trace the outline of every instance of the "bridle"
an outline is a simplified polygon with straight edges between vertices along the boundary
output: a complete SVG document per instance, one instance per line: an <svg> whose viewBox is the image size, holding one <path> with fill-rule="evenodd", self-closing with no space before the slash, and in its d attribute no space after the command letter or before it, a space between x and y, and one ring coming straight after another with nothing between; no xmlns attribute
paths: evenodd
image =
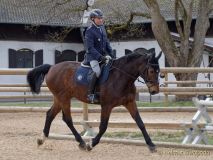
<svg viewBox="0 0 213 160"><path fill-rule="evenodd" d="M136 77L135 76L128 73L123 70L112 65L110 66L113 68L120 71L122 73L135 80L136 80L141 83L145 84L149 83L152 85L148 87L151 87L159 83L159 82L158 78L156 81L149 80L148 77L148 72L150 67L157 66L159 67L159 64L155 64L151 63L148 61L148 64L147 62L146 66L142 72L141 76L140 74L139 77ZM140 76L142 79L143 77L144 82L139 79Z"/></svg>
<svg viewBox="0 0 213 160"><path fill-rule="evenodd" d="M151 84L152 85L148 87L150 87L155 86L153 85L159 84L159 79L154 80L156 81L150 80L148 79L149 75L148 77L149 72L148 72L150 67L158 67L159 69L159 64L156 64L150 63L149 60L141 75L139 76L143 78L145 83L147 84ZM159 74L159 71L158 72Z"/></svg>
<svg viewBox="0 0 213 160"><path fill-rule="evenodd" d="M154 81L147 79L148 78L149 68L152 67L157 66L159 69L159 64L155 64L151 63L148 61L148 63L147 63L145 68L144 69L141 76L140 74L138 78L137 76L136 78L135 76L128 73L121 69L116 67L111 64L111 68L115 69L126 75L131 78L138 81L139 82L143 84L146 84L148 88L152 88L150 87L157 85L155 84L159 84L159 79L158 79L155 81ZM139 77L140 77L143 78L144 81L144 82L139 79ZM150 104L152 100L151 95L150 93ZM145 78L142 77L147 77L147 78Z"/></svg>

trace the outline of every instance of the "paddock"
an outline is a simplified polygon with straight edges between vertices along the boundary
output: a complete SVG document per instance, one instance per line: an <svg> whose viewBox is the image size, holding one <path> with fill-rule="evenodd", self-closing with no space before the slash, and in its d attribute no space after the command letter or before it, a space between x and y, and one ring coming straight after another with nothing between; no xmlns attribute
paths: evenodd
<svg viewBox="0 0 213 160"><path fill-rule="evenodd" d="M196 148L184 146L167 145L163 145L157 142L158 148L158 152L151 154L144 144L142 139L135 143L127 143L123 141L117 141L116 143L112 143L105 139L90 152L90 153L79 150L78 145L74 140L48 140L41 147L37 148L36 140L41 134L44 124L47 108L43 109L39 108L25 108L19 107L19 109L13 108L13 113L9 112L8 107L1 107L0 118L0 159L50 159L54 160L63 159L122 159L124 160L129 159L160 159L158 158L169 159L172 155L172 159L198 159L212 159L213 155L212 147L208 148L208 146L204 147L199 145ZM169 109L164 108L164 112L142 112L140 113L145 123L148 127L148 131L153 131L153 126L156 122L162 126L166 123L170 124L173 123L190 123L193 116L196 111L196 108L188 108L188 112L173 112ZM112 113L110 120L123 123L114 124L114 127L109 127L106 132L118 132L127 130L136 131L140 131L133 125L133 121L129 114L118 111L116 114ZM53 122L50 132L52 133L65 134L71 133L63 122L60 113ZM26 84L2 84L0 87L0 92L30 92ZM83 130L83 126L76 123L82 121L82 116L85 121L88 117L88 114L82 114L82 110L72 113L73 119L79 132ZM181 94L185 93L183 88L176 89L171 87L170 88L166 86L160 89L165 95L172 94ZM203 94L207 94L208 92L212 92L212 88L190 88L189 92L190 95ZM1 75L25 75L28 70L22 69L24 70L5 70L1 71ZM93 125L97 128L101 114L95 109L96 113L89 113L89 121L97 122ZM21 95L17 96L1 96L1 98L31 98L35 96L32 95ZM50 93L40 96L35 97L41 98L51 97ZM212 72L212 69L206 69L202 71L202 69L198 69L200 72ZM128 125L129 123L130 127L118 128L117 125ZM49 92L45 85L41 88L43 92ZM147 91L147 88L137 88L141 91ZM182 109L172 108L173 111L179 111ZM167 74L169 71L162 69L162 72ZM87 113L87 109L84 104L84 112ZM176 126L172 125L170 129L178 128ZM209 116L213 116L212 111ZM149 126L148 123L153 125Z"/></svg>
<svg viewBox="0 0 213 160"><path fill-rule="evenodd" d="M142 145L131 145L119 143L119 144L106 143L102 142L94 148L91 152L87 152L79 150L78 145L74 140L47 140L41 147L37 148L36 140L41 134L43 128L46 112L18 112L8 113L5 112L0 114L0 160L8 159L12 160L19 159L25 160L33 159L37 160L42 159L61 160L70 159L74 159L78 160L83 159L100 159L104 160L113 159L121 159L126 160L133 159L160 159L158 158L168 159L172 157L172 159L187 159L187 160L199 158L200 159L205 159L209 160L213 158L213 150L202 149L194 150L196 149L176 148L173 147L167 148L161 146L157 147L158 153L150 153L147 147ZM181 112L177 113L169 112L141 112L140 114L145 122L149 121L152 118L156 122L162 122L162 120L167 122L188 121L194 114L190 112ZM70 133L68 128L61 119L61 114L59 114L53 122L51 132L55 133L64 134ZM112 113L110 120L115 121L115 120L120 120L133 121L128 113ZM82 113L72 113L74 121L82 120ZM99 120L100 113L91 113L90 116L91 120ZM108 128L107 132L118 131L122 131L122 128ZM76 125L78 131L82 131L82 126ZM131 128L134 131L140 130Z"/></svg>

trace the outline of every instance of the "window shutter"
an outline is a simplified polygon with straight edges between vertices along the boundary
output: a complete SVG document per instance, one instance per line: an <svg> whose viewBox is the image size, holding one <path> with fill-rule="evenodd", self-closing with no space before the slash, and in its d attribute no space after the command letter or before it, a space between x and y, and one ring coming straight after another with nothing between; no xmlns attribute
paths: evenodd
<svg viewBox="0 0 213 160"><path fill-rule="evenodd" d="M9 68L16 68L16 50L13 49L9 49Z"/></svg>
<svg viewBox="0 0 213 160"><path fill-rule="evenodd" d="M35 53L35 66L39 66L43 64L43 50L37 50Z"/></svg>
<svg viewBox="0 0 213 160"><path fill-rule="evenodd" d="M84 59L84 58L86 51L80 51L78 54L78 62L82 62Z"/></svg>
<svg viewBox="0 0 213 160"><path fill-rule="evenodd" d="M125 49L125 55L131 54L133 52L131 50L127 49Z"/></svg>
<svg viewBox="0 0 213 160"><path fill-rule="evenodd" d="M112 52L113 56L116 57L117 57L116 54L116 49L113 49Z"/></svg>
<svg viewBox="0 0 213 160"><path fill-rule="evenodd" d="M60 51L56 50L55 51L55 64L59 63L60 61L61 63L61 55L62 55Z"/></svg>

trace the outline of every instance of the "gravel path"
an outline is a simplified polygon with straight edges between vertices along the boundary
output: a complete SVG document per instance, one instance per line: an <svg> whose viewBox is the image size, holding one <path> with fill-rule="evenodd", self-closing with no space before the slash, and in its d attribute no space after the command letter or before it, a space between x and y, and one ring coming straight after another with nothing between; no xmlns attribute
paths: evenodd
<svg viewBox="0 0 213 160"><path fill-rule="evenodd" d="M213 151L201 151L181 149L163 148L158 148L158 153L150 153L147 148L148 147L117 144L105 144L101 143L94 148L91 152L87 152L79 150L77 142L71 141L67 141L47 140L44 145L37 149L36 140L42 132L45 118L45 113L33 113L27 112L25 113L0 113L0 160L45 160L49 159L54 160L100 160L141 160L161 160L159 159L165 160L169 159L176 160L197 160L195 159L204 160L208 160L213 159ZM140 113L144 121L158 122L182 122L186 121L190 122L192 117L195 113L164 113ZM57 116L52 125L51 132L58 133L69 133L68 129L61 119L61 114ZM132 121L131 117L127 114L123 113L112 113L110 120ZM90 114L90 120L99 120L99 114ZM82 120L82 114L76 114L72 116L74 120ZM78 125L77 129L82 132L82 127ZM113 129L109 129L109 131Z"/></svg>

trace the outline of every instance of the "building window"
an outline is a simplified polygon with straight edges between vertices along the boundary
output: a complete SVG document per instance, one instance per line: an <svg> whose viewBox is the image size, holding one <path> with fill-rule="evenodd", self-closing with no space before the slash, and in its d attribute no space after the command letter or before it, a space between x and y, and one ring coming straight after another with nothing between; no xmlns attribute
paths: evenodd
<svg viewBox="0 0 213 160"><path fill-rule="evenodd" d="M72 50L65 50L61 52L57 50L55 52L55 64L65 61L76 61L76 52Z"/></svg>
<svg viewBox="0 0 213 160"><path fill-rule="evenodd" d="M9 49L9 68L32 68L39 65L43 64L43 50L39 50L34 52L32 50L25 48L19 50Z"/></svg>

